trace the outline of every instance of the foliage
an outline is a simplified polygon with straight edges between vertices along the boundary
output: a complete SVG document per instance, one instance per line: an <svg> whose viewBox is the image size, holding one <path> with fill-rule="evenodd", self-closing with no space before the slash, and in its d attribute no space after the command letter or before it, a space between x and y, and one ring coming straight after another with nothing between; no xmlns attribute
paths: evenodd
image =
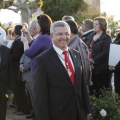
<svg viewBox="0 0 120 120"><path fill-rule="evenodd" d="M107 14L106 13L102 13L101 15L106 17L108 22L108 29L112 30L111 31L111 36L114 37L115 30L118 28L120 28L119 23L119 21L115 21L114 18L114 16L107 16Z"/></svg>
<svg viewBox="0 0 120 120"><path fill-rule="evenodd" d="M0 9L4 8L5 9L12 5L13 5L13 1L15 0L1 0Z"/></svg>
<svg viewBox="0 0 120 120"><path fill-rule="evenodd" d="M120 96L118 94L114 93L112 93L112 92L108 90L104 90L103 92L102 90L102 96L100 98L96 98L94 95L90 97L91 103L92 116L92 120L120 120ZM105 115L104 113L103 115L103 117L100 113L100 111L106 111Z"/></svg>
<svg viewBox="0 0 120 120"><path fill-rule="evenodd" d="M61 18L65 15L72 15L78 11L79 9L84 10L87 6L87 4L82 0L44 0L44 4L42 8L42 9L46 14L50 15L50 16L54 21L57 20L61 20Z"/></svg>
<svg viewBox="0 0 120 120"><path fill-rule="evenodd" d="M79 10L75 15L74 13L74 17L77 23L79 24L83 23L81 22L86 19L90 19L94 20L94 18L100 15L99 13L94 10L97 9L93 7L95 6L92 7L89 5L88 4L87 8L83 9L85 10Z"/></svg>

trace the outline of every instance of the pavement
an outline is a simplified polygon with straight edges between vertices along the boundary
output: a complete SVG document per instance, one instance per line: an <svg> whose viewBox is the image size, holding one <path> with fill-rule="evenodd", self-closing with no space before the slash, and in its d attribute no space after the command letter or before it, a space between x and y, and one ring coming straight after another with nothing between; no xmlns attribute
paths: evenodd
<svg viewBox="0 0 120 120"><path fill-rule="evenodd" d="M28 115L16 115L15 112L15 108L9 108L8 106L7 111L6 120L33 120L31 119L26 119L26 116Z"/></svg>

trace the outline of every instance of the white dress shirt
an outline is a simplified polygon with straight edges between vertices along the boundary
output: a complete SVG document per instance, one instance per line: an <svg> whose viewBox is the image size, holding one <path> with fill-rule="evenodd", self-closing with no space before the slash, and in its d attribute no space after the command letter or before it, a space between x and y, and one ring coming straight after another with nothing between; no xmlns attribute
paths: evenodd
<svg viewBox="0 0 120 120"><path fill-rule="evenodd" d="M0 27L0 44L3 44L6 39L6 32L4 31L5 30Z"/></svg>
<svg viewBox="0 0 120 120"><path fill-rule="evenodd" d="M65 68L66 68L64 57L63 51L64 53L64 51L57 47L53 44L53 47L55 51L56 51L58 56ZM73 62L68 50L68 46L66 49L66 52L67 50L69 55L68 56L72 65L74 71L75 71Z"/></svg>

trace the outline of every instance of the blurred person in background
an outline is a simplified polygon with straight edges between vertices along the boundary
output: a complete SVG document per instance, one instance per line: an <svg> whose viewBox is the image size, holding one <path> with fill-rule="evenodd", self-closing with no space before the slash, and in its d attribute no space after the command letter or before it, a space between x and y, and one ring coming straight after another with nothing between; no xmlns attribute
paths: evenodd
<svg viewBox="0 0 120 120"><path fill-rule="evenodd" d="M3 44L6 39L6 34L5 30L1 27L1 22L0 24L0 44Z"/></svg>
<svg viewBox="0 0 120 120"><path fill-rule="evenodd" d="M11 28L7 29L7 37L3 44L9 48L11 48L13 42L15 38L14 32L14 28Z"/></svg>
<svg viewBox="0 0 120 120"><path fill-rule="evenodd" d="M92 80L93 84L91 90L91 94L94 90L96 93L96 97L100 97L99 96L101 93L101 89L108 88L110 88L111 77L111 73L109 69L108 63L109 53L109 49L111 41L111 36L106 33L107 27L107 21L105 17L96 17L94 20L94 33L91 34L89 39L90 39L89 45L91 49L91 52L89 57L91 66L92 66Z"/></svg>
<svg viewBox="0 0 120 120"><path fill-rule="evenodd" d="M75 21L74 17L72 16L70 16L66 15L62 17L62 20L65 21L70 20ZM78 35L81 39L82 37L82 35L81 26L78 26Z"/></svg>
<svg viewBox="0 0 120 120"><path fill-rule="evenodd" d="M8 31L8 29L14 29L14 25L13 22L9 22L8 25L9 26L5 29L6 33L7 37L6 35L6 40L9 40Z"/></svg>
<svg viewBox="0 0 120 120"><path fill-rule="evenodd" d="M62 17L63 22L64 21L68 20L72 20L75 21L74 17L72 16L71 16L66 15Z"/></svg>
<svg viewBox="0 0 120 120"><path fill-rule="evenodd" d="M22 73L23 80L25 81L25 87L27 88L30 98L30 100L29 100L32 104L32 110L33 110L30 115L26 116L26 118L34 118L35 115L34 115L33 96L33 84L34 86L33 75L31 69L30 62L30 58L28 57L24 54L23 54L20 61L20 69ZM39 35L39 31L37 29L37 25L38 23L36 19L32 21L31 22L29 28L30 29L24 29L23 27L22 31L25 35L25 37L27 40L29 44L30 47L34 41Z"/></svg>
<svg viewBox="0 0 120 120"><path fill-rule="evenodd" d="M109 66L109 68L114 74L114 82L115 92L119 94L120 96L120 60L117 65L114 67L113 66ZM115 44L120 45L120 29L116 29L115 31L116 33L116 37L114 41L113 40L113 44ZM116 52L115 54L117 54ZM119 51L118 50L118 52L119 52ZM113 57L113 59L114 59L114 58Z"/></svg>
<svg viewBox="0 0 120 120"><path fill-rule="evenodd" d="M13 87L12 87L14 83L13 82L13 73L12 66L13 68L12 63L11 56L9 48L8 48L5 46L0 44L0 120L5 120L6 118L7 101L8 97L9 99L8 90L12 90Z"/></svg>
<svg viewBox="0 0 120 120"><path fill-rule="evenodd" d="M20 72L20 68L19 67L20 63L20 59L24 52L24 47L22 42L21 41L21 33L22 25L16 25L14 29L15 37L15 39L10 49L11 49L12 61L13 65L14 81L15 85L14 88L15 102L16 100L17 111L16 113L20 115L25 114L31 113L30 112L29 106L28 104L27 97L25 89L25 82L18 79L18 76Z"/></svg>
<svg viewBox="0 0 120 120"><path fill-rule="evenodd" d="M26 23L22 23L22 27L24 28L28 28L28 24Z"/></svg>
<svg viewBox="0 0 120 120"><path fill-rule="evenodd" d="M27 39L24 37L22 40L22 41L24 45L24 47L25 55L29 57L30 58L31 70L34 71L34 62L36 57L43 52L52 46L52 42L50 38L50 27L52 23L52 19L46 14L41 14L43 15L39 15L37 18L38 23L37 26L37 30L39 31L39 35L34 41L30 47L29 46Z"/></svg>
<svg viewBox="0 0 120 120"><path fill-rule="evenodd" d="M24 28L21 30L25 38L27 39L29 46L31 46L31 45L34 41L39 35L40 32L39 31L37 28L38 23L37 19L33 19L35 20L32 20L28 29L26 28Z"/></svg>
<svg viewBox="0 0 120 120"><path fill-rule="evenodd" d="M94 32L93 27L93 20L89 19L85 19L82 24L83 36L82 40L83 40L86 45L88 45L88 39L89 35ZM88 46L88 47L89 47L90 46Z"/></svg>
<svg viewBox="0 0 120 120"><path fill-rule="evenodd" d="M106 33L107 31L107 35L108 33L111 37L111 30L109 29L107 29Z"/></svg>
<svg viewBox="0 0 120 120"><path fill-rule="evenodd" d="M89 56L88 58L89 52L88 54L89 51L87 45L79 38L78 33L78 27L76 22L71 20L68 20L66 21L70 27L71 31L70 41L68 45L68 47L72 48L70 49L74 49L78 51L79 51L81 58L81 60L84 68L83 72L84 70L84 76L86 81L88 85L90 85L91 75L90 67L89 62Z"/></svg>

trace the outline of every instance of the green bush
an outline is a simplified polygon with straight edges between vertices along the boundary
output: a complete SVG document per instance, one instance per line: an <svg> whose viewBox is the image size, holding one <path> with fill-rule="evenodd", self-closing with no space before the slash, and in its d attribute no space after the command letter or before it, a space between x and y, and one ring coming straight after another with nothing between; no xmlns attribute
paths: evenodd
<svg viewBox="0 0 120 120"><path fill-rule="evenodd" d="M102 96L101 94L100 98L96 98L95 95L91 96L90 97L91 103L92 119L90 120L120 120L120 98L118 94L114 93L113 93L109 90L106 90L102 91Z"/></svg>

